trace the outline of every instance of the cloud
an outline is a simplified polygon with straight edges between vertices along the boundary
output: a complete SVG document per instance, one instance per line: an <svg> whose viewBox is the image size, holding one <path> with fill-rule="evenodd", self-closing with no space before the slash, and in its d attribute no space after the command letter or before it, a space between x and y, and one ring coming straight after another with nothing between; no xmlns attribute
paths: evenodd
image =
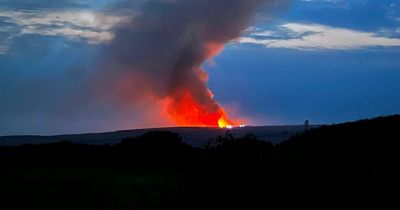
<svg viewBox="0 0 400 210"><path fill-rule="evenodd" d="M90 30L82 30L71 28L65 27L67 28L57 28L53 29L45 30L38 28L26 28L22 29L21 34L37 34L45 36L64 36L69 38L70 39L75 40L79 40L83 39L88 41L87 42L90 44L95 44L104 43L108 42L113 39L114 35L113 33L107 31L103 31L99 32Z"/></svg>
<svg viewBox="0 0 400 210"><path fill-rule="evenodd" d="M300 0L300 2L304 2L302 3L309 4L315 6L331 8L348 9L350 9L350 4L351 4L355 3L347 0Z"/></svg>
<svg viewBox="0 0 400 210"><path fill-rule="evenodd" d="M252 44L263 45L269 48L285 48L303 50L312 50L325 49L342 50L363 49L373 47L400 47L400 39L396 38L391 38L380 36L375 33L358 31L344 28L338 28L324 25L314 24L289 23L282 25L275 31L268 31L254 32L235 41L242 44Z"/></svg>
<svg viewBox="0 0 400 210"><path fill-rule="evenodd" d="M122 22L130 20L133 14L125 16L118 16L110 14L85 10L61 11L48 11L28 10L16 11L0 10L0 24L3 34L8 34L8 36L3 35L0 39L0 53L5 53L9 47L1 44L1 40L11 40L17 36L32 34L46 36L62 36L74 41L84 41L90 44L106 43L112 40L114 36L112 29Z"/></svg>
<svg viewBox="0 0 400 210"><path fill-rule="evenodd" d="M112 1L119 1L117 0L55 0L57 1L51 0L39 0L41 1L35 0L1 0L2 5L0 6L3 8L24 9L31 8L29 9L36 8L41 8L39 9L47 8L45 9L52 8L58 8L77 7L87 7L94 4L102 4L103 2Z"/></svg>
<svg viewBox="0 0 400 210"><path fill-rule="evenodd" d="M0 55L5 54L8 50L10 46L10 40L11 42L10 36L9 36L7 31L4 30L6 29L0 28Z"/></svg>
<svg viewBox="0 0 400 210"><path fill-rule="evenodd" d="M8 50L8 46L6 45L0 45L0 54L5 54Z"/></svg>

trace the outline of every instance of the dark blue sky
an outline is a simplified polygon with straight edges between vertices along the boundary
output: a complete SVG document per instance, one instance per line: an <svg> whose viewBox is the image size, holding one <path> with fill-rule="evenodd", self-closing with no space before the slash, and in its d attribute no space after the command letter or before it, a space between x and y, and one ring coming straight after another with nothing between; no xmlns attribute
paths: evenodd
<svg viewBox="0 0 400 210"><path fill-rule="evenodd" d="M313 123L333 123L396 113L400 113L400 0L294 0L287 9L278 12L272 20L260 17L239 39L227 44L224 51L205 66L209 74L209 86L218 100L234 116L248 119L250 124L300 124L307 118ZM157 121L157 112L150 116L135 108L117 106L109 99L83 93L89 89L87 80L97 73L95 63L104 45L113 40L113 26L133 16L136 11L126 11L117 15L109 11L109 0L95 0L77 1L71 0L55 1L3 0L0 4L0 135L19 134L43 134L88 132L165 125L170 123Z"/></svg>

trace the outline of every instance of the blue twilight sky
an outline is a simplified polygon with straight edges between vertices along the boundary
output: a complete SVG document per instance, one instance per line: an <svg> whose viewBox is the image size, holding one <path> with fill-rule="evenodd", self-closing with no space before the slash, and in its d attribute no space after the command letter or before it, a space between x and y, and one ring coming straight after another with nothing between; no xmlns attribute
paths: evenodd
<svg viewBox="0 0 400 210"><path fill-rule="evenodd" d="M209 86L218 100L233 116L247 119L250 124L260 125L283 124L300 124L307 118L313 123L333 123L396 113L400 113L400 0L294 0L277 12L272 19L260 16L238 39L227 44L224 51L205 66L209 74ZM0 0L0 135L21 134L47 134L89 132L167 125L155 119L157 114L150 118L139 110L127 107L115 107L111 100L83 94L88 88L87 80L96 72L95 63L103 46L113 40L113 27L135 15L135 11L112 13L109 4L119 0L40 0Z"/></svg>

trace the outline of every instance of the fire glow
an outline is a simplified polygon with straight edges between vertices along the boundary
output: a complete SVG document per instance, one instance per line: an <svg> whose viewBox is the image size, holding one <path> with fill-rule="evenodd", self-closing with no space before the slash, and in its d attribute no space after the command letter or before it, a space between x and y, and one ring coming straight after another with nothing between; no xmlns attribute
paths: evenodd
<svg viewBox="0 0 400 210"><path fill-rule="evenodd" d="M191 94L187 91L182 91L180 94L171 96L164 100L163 104L165 111L170 119L178 126L193 127L210 127L231 128L235 126L240 126L241 122L230 119L227 114L224 108L220 107L220 104L214 103L212 107L202 104L196 101ZM213 101L212 95L210 93L210 101Z"/></svg>

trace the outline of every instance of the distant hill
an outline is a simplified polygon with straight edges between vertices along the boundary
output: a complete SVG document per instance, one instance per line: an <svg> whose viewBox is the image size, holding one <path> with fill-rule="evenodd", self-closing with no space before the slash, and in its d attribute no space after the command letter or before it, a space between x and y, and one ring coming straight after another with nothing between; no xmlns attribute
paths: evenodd
<svg viewBox="0 0 400 210"><path fill-rule="evenodd" d="M173 127L169 128L161 128L145 129L127 130L99 133L77 134L64 135L42 136L36 135L6 136L0 137L0 146L12 146L24 144L33 144L52 143L62 141L69 141L75 143L81 143L97 145L108 144L114 144L119 143L122 139L130 137L135 137L143 134L149 131L157 131L164 130L180 134L184 142L194 146L203 145L211 138L215 138L222 135L226 135L227 129L213 128L189 127ZM273 143L278 143L289 138L293 135L304 131L304 125L288 125L286 126L250 126L242 128L235 128L229 131L236 137L240 137L248 133L252 133L260 140L270 141ZM314 128L318 126L310 126Z"/></svg>

